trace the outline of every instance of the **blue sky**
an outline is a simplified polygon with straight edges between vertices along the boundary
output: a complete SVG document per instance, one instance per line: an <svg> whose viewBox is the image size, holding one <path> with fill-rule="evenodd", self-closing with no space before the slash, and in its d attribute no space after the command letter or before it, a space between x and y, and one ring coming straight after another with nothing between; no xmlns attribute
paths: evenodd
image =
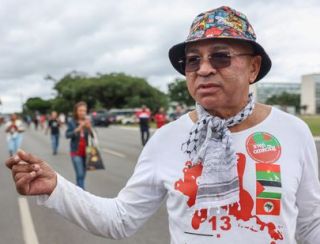
<svg viewBox="0 0 320 244"><path fill-rule="evenodd" d="M2 0L0 7L0 98L3 104L0 108L0 112L20 111L21 101L25 101L28 97L39 96L45 98L53 97L52 82L45 81L44 77L49 74L58 79L68 72L73 70L82 71L92 75L97 73L118 72L124 72L133 75L144 77L153 85L165 91L168 83L179 76L171 66L168 59L168 49L173 45L184 40L187 36L189 27L194 17L201 12L224 5L233 7L247 15L257 34L257 41L265 47L273 62L273 68L263 81L282 82L299 82L303 74L320 73L320 34L319 30L320 22L320 2L315 0L284 0L280 1L268 0L206 1L178 0L146 1L120 0L116 1L94 0L89 1L79 0L64 1L60 0L51 1L47 0Z"/></svg>

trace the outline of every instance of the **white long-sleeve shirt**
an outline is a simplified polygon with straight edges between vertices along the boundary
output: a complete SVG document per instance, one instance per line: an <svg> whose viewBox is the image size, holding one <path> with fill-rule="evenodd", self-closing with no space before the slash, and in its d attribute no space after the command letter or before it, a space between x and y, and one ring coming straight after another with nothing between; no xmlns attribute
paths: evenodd
<svg viewBox="0 0 320 244"><path fill-rule="evenodd" d="M186 141L193 123L188 114L165 126L157 131L144 148L138 160L134 173L117 197L113 199L98 197L82 190L59 175L57 186L50 196L39 196L38 203L53 209L61 215L85 229L95 234L116 239L123 238L134 234L159 207L166 195L171 244L194 244L219 243L228 244L232 243L245 244L249 243L268 244L281 243L296 244L295 237L299 238L300 244L315 244L320 243L320 185L318 179L318 162L315 144L309 129L302 120L273 108L271 113L263 122L249 129L232 134L233 143L238 155L238 170L240 186L240 202L220 209L202 210L194 209L194 201L197 189L197 179L201 174L201 165L190 167L187 155L181 151L181 144Z"/></svg>

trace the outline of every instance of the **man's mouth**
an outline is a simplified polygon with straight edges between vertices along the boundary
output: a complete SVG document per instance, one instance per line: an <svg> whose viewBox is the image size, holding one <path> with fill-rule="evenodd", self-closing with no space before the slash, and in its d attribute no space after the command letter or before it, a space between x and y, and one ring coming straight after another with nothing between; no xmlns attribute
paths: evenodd
<svg viewBox="0 0 320 244"><path fill-rule="evenodd" d="M206 92L213 92L219 89L221 87L217 84L211 83L207 83L203 84L200 84L197 88L197 90Z"/></svg>

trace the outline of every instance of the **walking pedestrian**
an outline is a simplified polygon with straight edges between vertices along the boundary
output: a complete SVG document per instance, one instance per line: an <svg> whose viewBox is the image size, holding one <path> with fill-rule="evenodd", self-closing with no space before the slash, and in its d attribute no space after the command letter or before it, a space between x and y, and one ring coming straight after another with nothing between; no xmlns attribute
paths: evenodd
<svg viewBox="0 0 320 244"><path fill-rule="evenodd" d="M70 153L75 172L76 176L76 184L80 187L84 189L85 187L86 165L85 166L86 156L86 147L88 144L89 136L93 137L93 133L91 124L90 120L87 115L87 104L84 102L78 102L74 107L73 113L73 117L68 123L68 127L66 131L66 138L70 139Z"/></svg>
<svg viewBox="0 0 320 244"><path fill-rule="evenodd" d="M58 115L56 111L52 111L50 118L48 121L48 125L46 129L46 135L50 129L51 143L52 147L52 151L53 155L56 155L58 152L59 143L60 133L60 129L61 123L58 117Z"/></svg>
<svg viewBox="0 0 320 244"><path fill-rule="evenodd" d="M64 113L60 113L58 118L61 124L61 126L65 125L66 123L66 117Z"/></svg>
<svg viewBox="0 0 320 244"><path fill-rule="evenodd" d="M173 120L176 120L180 118L184 113L182 106L180 104L176 105L176 106L173 116Z"/></svg>
<svg viewBox="0 0 320 244"><path fill-rule="evenodd" d="M156 123L158 129L162 127L165 123L166 125L167 120L167 116L163 107L160 107L157 113L155 114L154 119Z"/></svg>
<svg viewBox="0 0 320 244"><path fill-rule="evenodd" d="M10 116L10 120L6 123L5 127L5 131L7 135L7 140L9 151L9 155L11 156L15 154L20 147L22 142L22 133L24 132L24 128L22 122L15 113Z"/></svg>
<svg viewBox="0 0 320 244"><path fill-rule="evenodd" d="M26 116L26 122L29 129L32 122L32 118L29 114L27 115Z"/></svg>
<svg viewBox="0 0 320 244"><path fill-rule="evenodd" d="M33 121L35 130L38 130L39 124L39 117L38 113L35 113L33 117Z"/></svg>
<svg viewBox="0 0 320 244"><path fill-rule="evenodd" d="M42 131L43 130L45 129L45 125L47 120L47 118L46 114L44 114L40 115L39 119L40 123L40 127Z"/></svg>
<svg viewBox="0 0 320 244"><path fill-rule="evenodd" d="M137 116L139 120L139 122L141 137L142 145L144 146L147 142L149 140L150 134L149 129L149 125L151 113L149 109L144 105L143 105L141 109L141 110L138 111Z"/></svg>

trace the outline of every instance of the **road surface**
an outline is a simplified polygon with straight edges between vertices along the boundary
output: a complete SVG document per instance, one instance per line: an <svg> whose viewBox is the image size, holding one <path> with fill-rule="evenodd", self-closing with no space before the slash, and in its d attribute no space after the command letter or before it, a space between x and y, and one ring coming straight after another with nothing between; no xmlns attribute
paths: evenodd
<svg viewBox="0 0 320 244"><path fill-rule="evenodd" d="M133 237L123 240L119 240L115 241L95 236L84 231L76 225L68 222L50 210L36 205L35 198L21 199L16 192L9 172L2 163L0 169L0 183L1 187L0 196L0 244L29 244L24 241L24 231L30 236L31 231L35 233L38 243L43 244L77 244L81 243L100 244L148 244L152 243L159 244L169 243L169 236L167 214L164 204L158 211ZM142 149L138 132L134 130L114 127L110 128L98 128L99 139L107 170L103 171L88 172L86 180L86 189L92 193L100 196L109 197L116 197L118 192L122 189L129 178L132 174L139 155ZM68 151L69 145L67 139L61 138L60 152L57 156L53 156L51 152L49 136L40 131L29 129L24 135L23 145L22 148L29 152L34 153L48 162L63 176L69 180L75 182L74 172ZM3 128L0 128L0 139L2 147L0 149L0 159L3 163L8 155ZM26 202L29 209L29 221L26 206ZM29 228L32 223L35 228ZM34 240L30 243L36 244Z"/></svg>

